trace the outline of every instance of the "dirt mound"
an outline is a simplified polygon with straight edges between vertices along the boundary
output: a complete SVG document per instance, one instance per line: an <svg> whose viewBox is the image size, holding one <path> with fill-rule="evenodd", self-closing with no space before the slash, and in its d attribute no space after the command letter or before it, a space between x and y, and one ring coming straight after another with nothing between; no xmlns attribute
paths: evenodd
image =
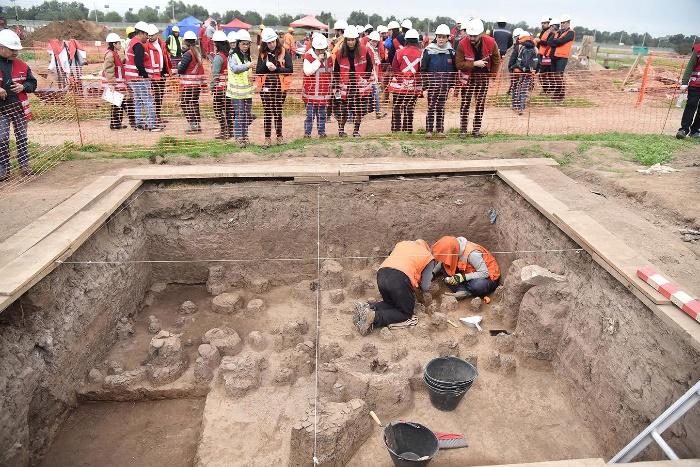
<svg viewBox="0 0 700 467"><path fill-rule="evenodd" d="M30 36L30 40L45 42L51 39L56 39L99 40L104 40L109 30L105 27L91 21L83 20L67 20L65 21L54 21L43 27L36 29Z"/></svg>

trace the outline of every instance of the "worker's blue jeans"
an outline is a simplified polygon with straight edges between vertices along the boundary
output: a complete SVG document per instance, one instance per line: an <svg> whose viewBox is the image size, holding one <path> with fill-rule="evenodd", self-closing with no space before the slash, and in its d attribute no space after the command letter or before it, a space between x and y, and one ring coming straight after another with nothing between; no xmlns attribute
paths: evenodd
<svg viewBox="0 0 700 467"><path fill-rule="evenodd" d="M234 135L236 139L247 138L248 136L248 127L252 121L252 117L251 113L252 109L252 98L246 99L233 99L234 111Z"/></svg>
<svg viewBox="0 0 700 467"><path fill-rule="evenodd" d="M373 83L372 86L372 91L373 101L375 109L376 114L379 115L380 113L380 93L379 84L377 83Z"/></svg>
<svg viewBox="0 0 700 467"><path fill-rule="evenodd" d="M29 159L27 129L27 122L21 102L16 102L0 107L0 175L7 173L10 168L10 150L9 146L10 140L10 125L14 125L14 131L16 142L18 163L22 169L28 168L29 164Z"/></svg>
<svg viewBox="0 0 700 467"><path fill-rule="evenodd" d="M304 133L306 136L311 135L313 127L314 116L317 121L318 135L325 135L326 111L326 105L307 103L306 106L306 118L304 122Z"/></svg>
<svg viewBox="0 0 700 467"><path fill-rule="evenodd" d="M494 281L489 278L479 278L477 279L473 279L453 286L449 286L452 291L455 292L466 291L470 296L477 297L483 297L492 293L498 285L498 281Z"/></svg>
<svg viewBox="0 0 700 467"><path fill-rule="evenodd" d="M156 116L154 102L154 98L151 92L150 81L145 79L127 81L133 95L134 103L135 120L137 127L144 127L150 129L155 127L156 121Z"/></svg>
<svg viewBox="0 0 700 467"><path fill-rule="evenodd" d="M532 75L522 73L514 74L514 81L512 91L512 108L520 112L524 111L530 88L532 81Z"/></svg>

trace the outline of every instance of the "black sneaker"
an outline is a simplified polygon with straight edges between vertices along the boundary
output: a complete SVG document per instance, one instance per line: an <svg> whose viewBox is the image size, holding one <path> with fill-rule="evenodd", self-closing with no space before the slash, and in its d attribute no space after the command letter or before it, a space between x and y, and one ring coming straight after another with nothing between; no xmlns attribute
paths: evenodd
<svg viewBox="0 0 700 467"><path fill-rule="evenodd" d="M690 133L689 137L692 138L700 138L700 131L694 131Z"/></svg>
<svg viewBox="0 0 700 467"><path fill-rule="evenodd" d="M688 132L684 129L679 129L677 133L676 134L676 138L679 139L684 139L688 134Z"/></svg>
<svg viewBox="0 0 700 467"><path fill-rule="evenodd" d="M353 316L353 323L356 327L359 333L364 336L368 335L372 330L375 317L375 311L371 308L367 302L357 302L354 306L355 310Z"/></svg>

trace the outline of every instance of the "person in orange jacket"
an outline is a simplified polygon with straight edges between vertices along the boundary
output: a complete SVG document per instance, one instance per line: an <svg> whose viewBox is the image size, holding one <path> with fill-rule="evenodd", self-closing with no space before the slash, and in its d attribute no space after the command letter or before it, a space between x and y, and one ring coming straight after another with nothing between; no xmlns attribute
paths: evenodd
<svg viewBox="0 0 700 467"><path fill-rule="evenodd" d="M383 300L376 302L356 302L353 318L353 323L361 335L368 335L374 327L380 327L409 320L413 317L416 298L415 290L419 289L426 293L431 283L436 262L426 241L419 239L414 241L402 241L396 244L390 255L385 259L377 273L377 286Z"/></svg>
<svg viewBox="0 0 700 467"><path fill-rule="evenodd" d="M432 245L431 251L435 259L439 263L434 270L435 274L442 270L446 275L445 282L453 291L452 295L459 299L469 297L484 297L492 293L498 285L500 278L500 269L494 257L485 247L469 241L464 237L444 236Z"/></svg>
<svg viewBox="0 0 700 467"><path fill-rule="evenodd" d="M294 37L293 33L295 28L289 27L286 34L283 37L283 47L288 51L289 51L293 57L296 53L294 49Z"/></svg>

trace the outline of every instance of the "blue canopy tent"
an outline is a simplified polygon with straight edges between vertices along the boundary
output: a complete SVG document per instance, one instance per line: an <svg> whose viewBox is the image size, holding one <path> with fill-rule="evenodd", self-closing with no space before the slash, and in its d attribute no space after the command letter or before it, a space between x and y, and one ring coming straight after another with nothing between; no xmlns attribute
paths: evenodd
<svg viewBox="0 0 700 467"><path fill-rule="evenodd" d="M182 20L177 23L180 31L179 33L180 37L183 37L186 31L192 31L196 34L200 33L199 32L200 26L202 22L193 16L188 16ZM163 36L166 38L171 34L173 25L169 24L163 32Z"/></svg>

